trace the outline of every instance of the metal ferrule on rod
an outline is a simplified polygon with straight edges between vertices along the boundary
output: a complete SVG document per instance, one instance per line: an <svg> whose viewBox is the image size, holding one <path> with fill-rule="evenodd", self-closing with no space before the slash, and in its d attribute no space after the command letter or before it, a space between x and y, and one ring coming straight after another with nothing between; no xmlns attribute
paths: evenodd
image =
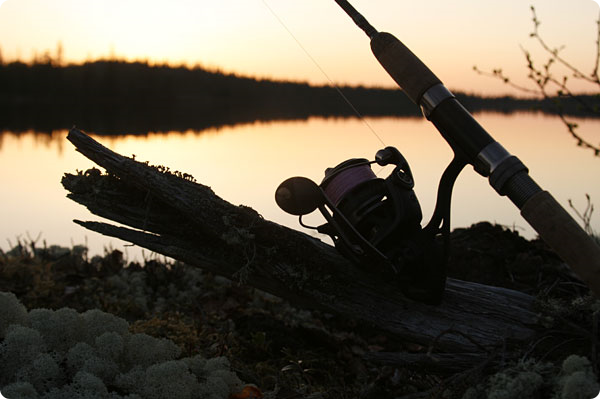
<svg viewBox="0 0 600 399"><path fill-rule="evenodd" d="M456 98L441 82L428 89L422 96L419 104L422 112L425 117L429 120L429 117L434 110L445 100L451 98Z"/></svg>
<svg viewBox="0 0 600 399"><path fill-rule="evenodd" d="M438 84L426 91L420 103L425 115L437 128L456 153L462 153L474 167L475 171L485 177L489 177L489 183L500 195L507 196L520 210L528 199L542 190L533 179L529 176L527 167L516 157L512 155L499 143L492 138L487 132L442 84Z"/></svg>
<svg viewBox="0 0 600 399"><path fill-rule="evenodd" d="M505 160L511 157L511 155L501 144L496 141L494 141L487 146L478 154L477 158L485 165L488 170L488 174L492 174Z"/></svg>

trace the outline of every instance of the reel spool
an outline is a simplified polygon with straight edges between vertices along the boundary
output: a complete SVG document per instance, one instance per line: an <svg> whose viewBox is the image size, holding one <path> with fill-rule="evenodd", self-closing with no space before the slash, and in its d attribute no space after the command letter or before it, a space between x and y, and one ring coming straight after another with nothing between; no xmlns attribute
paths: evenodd
<svg viewBox="0 0 600 399"><path fill-rule="evenodd" d="M425 228L421 228L422 212L414 190L414 180L408 162L395 147L386 147L376 153L374 162L361 158L349 159L332 168L328 168L320 185L305 177L293 177L282 182L276 191L275 198L279 207L288 213L299 216L299 222L303 227L315 229L319 232L330 236L339 252L344 256L362 267L379 274L386 279L392 278L407 297L430 304L438 304L441 300L446 280L445 267L447 256L449 229L449 208L452 185L463 165L449 166L442 178L435 211L431 221ZM328 222L318 227L307 226L302 221L302 216L311 213L317 208ZM378 178L370 168L373 163L383 166L391 164L396 166L386 179Z"/></svg>

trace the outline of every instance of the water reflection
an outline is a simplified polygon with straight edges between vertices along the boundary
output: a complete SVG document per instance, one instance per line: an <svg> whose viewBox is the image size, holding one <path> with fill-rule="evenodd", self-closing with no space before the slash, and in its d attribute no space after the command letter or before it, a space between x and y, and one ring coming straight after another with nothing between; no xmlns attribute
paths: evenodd
<svg viewBox="0 0 600 399"><path fill-rule="evenodd" d="M65 130L54 130L50 132L41 132L33 130L26 130L24 131L0 131L0 151L3 150L4 141L11 136L18 138L21 138L29 136L33 137L33 144L36 146L41 145L49 148L55 146L58 152L59 156L61 155L64 147L64 138Z"/></svg>
<svg viewBox="0 0 600 399"><path fill-rule="evenodd" d="M254 208L266 218L298 229L297 219L278 210L273 198L275 188L288 177L301 175L320 182L325 168L351 157L373 157L382 144L361 120L311 118L306 121L289 121L240 125L197 131L153 133L144 136L94 137L99 141L123 155L136 155L136 159L162 165L193 175L200 183L210 186L218 195L234 204L244 204ZM49 244L68 245L87 242L92 253L100 253L106 245L125 250L132 257L142 257L139 249L122 247L124 243L89 232L72 223L72 219L92 220L97 219L82 207L67 199L60 182L63 173L88 169L94 164L75 151L65 139L65 130L44 134L33 132L0 134L0 181L4 206L0 211L0 248L6 249L18 236L35 238L40 232ZM564 128L554 117L526 113L509 115L485 113L476 115L481 124L510 151L521 158L529 167L532 175L542 187L551 191L560 203L567 208L569 197L582 209L585 205L585 194L589 193L597 204L600 200L600 188L597 183L600 170L600 160L589 153L577 148ZM410 163L416 182L415 190L423 208L425 221L429 219L433 210L439 177L452 156L451 150L438 133L427 121L415 118L369 118L368 122L385 144L398 147ZM505 198L499 197L486 181L468 167L458 178L453 196L452 227L466 226L484 220L516 227L524 236L533 237L534 233L521 218L516 208ZM600 132L600 121L587 120L582 126L591 136ZM600 216L593 219L593 227L600 231ZM320 215L314 214L314 224L321 223ZM375 170L385 177L388 172Z"/></svg>

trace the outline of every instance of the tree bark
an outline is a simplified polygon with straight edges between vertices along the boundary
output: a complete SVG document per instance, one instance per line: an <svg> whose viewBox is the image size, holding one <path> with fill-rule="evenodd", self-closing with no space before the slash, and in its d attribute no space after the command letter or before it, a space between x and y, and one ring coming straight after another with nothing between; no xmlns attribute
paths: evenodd
<svg viewBox="0 0 600 399"><path fill-rule="evenodd" d="M431 306L405 299L393 283L353 264L338 254L335 248L307 235L266 220L249 207L232 205L217 196L210 188L194 182L189 176L160 167L151 166L120 155L101 145L77 129L72 129L67 137L81 153L105 169L106 175L95 169L75 174L65 174L61 182L69 192L68 197L85 206L94 214L130 227L119 227L102 222L74 221L84 227L102 234L118 238L284 298L300 307L315 308L368 323L399 338L427 345L434 345L436 351L455 353L486 353L501 345L530 341L542 328L533 307L534 298L521 292L452 279L448 279L443 301L440 306Z"/></svg>
<svg viewBox="0 0 600 399"><path fill-rule="evenodd" d="M499 360L488 354L482 353L436 353L432 354L426 353L407 353L385 352L374 352L363 355L365 359L378 363L398 367L405 367L413 369L419 368L427 372L453 373L458 372L478 366L493 366L499 363Z"/></svg>

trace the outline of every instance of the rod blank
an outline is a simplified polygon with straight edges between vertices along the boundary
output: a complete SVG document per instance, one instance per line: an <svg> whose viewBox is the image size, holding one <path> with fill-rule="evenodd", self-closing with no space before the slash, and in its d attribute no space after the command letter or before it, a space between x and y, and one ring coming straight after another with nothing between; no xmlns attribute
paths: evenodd
<svg viewBox="0 0 600 399"><path fill-rule="evenodd" d="M360 28L371 38L377 33L377 30L367 21L365 17L356 10L348 1L344 0L335 0L338 5L352 18L356 25Z"/></svg>

